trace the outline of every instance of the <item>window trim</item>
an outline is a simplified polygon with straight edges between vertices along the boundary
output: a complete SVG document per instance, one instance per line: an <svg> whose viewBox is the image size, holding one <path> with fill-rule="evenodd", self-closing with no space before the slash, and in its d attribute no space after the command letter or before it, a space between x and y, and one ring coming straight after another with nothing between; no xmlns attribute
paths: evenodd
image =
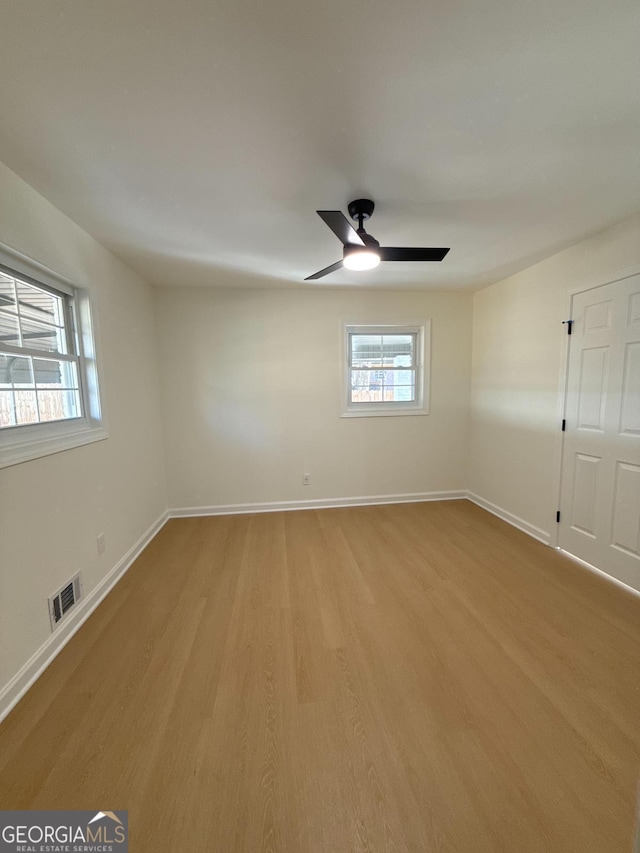
<svg viewBox="0 0 640 853"><path fill-rule="evenodd" d="M97 344L97 330L91 311L89 290L73 283L56 272L33 260L5 244L0 243L0 269L42 289L71 297L72 301L66 310L72 325L70 333L75 339L77 353L80 393L83 415L78 418L13 426L0 430L0 469L105 439L108 435L104 412L100 402L98 369L96 352Z"/></svg>
<svg viewBox="0 0 640 853"><path fill-rule="evenodd" d="M341 368L342 373L341 390L341 414L343 418L429 415L431 336L431 319L414 322L366 324L343 323L342 335ZM350 361L350 338L351 334L417 334L417 343L415 356L416 384L416 400L407 402L351 403L350 398L351 366Z"/></svg>

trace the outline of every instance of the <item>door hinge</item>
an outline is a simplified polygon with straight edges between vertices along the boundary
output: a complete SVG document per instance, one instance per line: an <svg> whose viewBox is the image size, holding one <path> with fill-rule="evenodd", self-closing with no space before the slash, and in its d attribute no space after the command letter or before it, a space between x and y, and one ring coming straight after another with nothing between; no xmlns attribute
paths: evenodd
<svg viewBox="0 0 640 853"><path fill-rule="evenodd" d="M560 511L558 510L556 514L556 522L559 523L560 523Z"/></svg>
<svg viewBox="0 0 640 853"><path fill-rule="evenodd" d="M565 321L562 321L563 326L565 323L568 327L568 335L572 335L572 326L574 322L573 320L569 320Z"/></svg>
<svg viewBox="0 0 640 853"><path fill-rule="evenodd" d="M561 430L564 431L566 431L566 419L563 419L562 422Z"/></svg>

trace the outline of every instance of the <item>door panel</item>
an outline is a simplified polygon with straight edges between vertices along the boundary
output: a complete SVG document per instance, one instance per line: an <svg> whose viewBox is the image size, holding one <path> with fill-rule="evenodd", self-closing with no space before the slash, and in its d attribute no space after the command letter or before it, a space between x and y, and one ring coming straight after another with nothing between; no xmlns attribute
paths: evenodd
<svg viewBox="0 0 640 853"><path fill-rule="evenodd" d="M584 330L585 334L592 332L610 328L611 326L613 305L611 300L605 301L585 306L584 321Z"/></svg>
<svg viewBox="0 0 640 853"><path fill-rule="evenodd" d="M606 400L606 389L608 373L609 347L599 347L582 349L578 397L578 427L584 429L603 429Z"/></svg>
<svg viewBox="0 0 640 853"><path fill-rule="evenodd" d="M640 500L640 466L618 462L616 474L616 484L614 496L612 526L613 532L612 545L636 558L640 557L640 515L637 510Z"/></svg>
<svg viewBox="0 0 640 853"><path fill-rule="evenodd" d="M625 352L623 383L623 390L621 404L620 432L624 434L639 436L640 432L640 342L626 343Z"/></svg>
<svg viewBox="0 0 640 853"><path fill-rule="evenodd" d="M573 329L570 341L564 441L559 543L562 548L640 590L640 275L574 295L572 302Z"/></svg>
<svg viewBox="0 0 640 853"><path fill-rule="evenodd" d="M571 524L574 529L593 537L595 536L595 522L600 459L593 456L577 453L574 462L573 502L572 509Z"/></svg>

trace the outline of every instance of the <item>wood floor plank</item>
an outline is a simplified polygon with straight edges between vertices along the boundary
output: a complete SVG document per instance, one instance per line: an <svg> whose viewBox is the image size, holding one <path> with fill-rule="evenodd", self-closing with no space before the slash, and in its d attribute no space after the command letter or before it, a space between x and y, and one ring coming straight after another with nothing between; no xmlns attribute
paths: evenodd
<svg viewBox="0 0 640 853"><path fill-rule="evenodd" d="M426 853L628 853L633 846L640 765L640 600L528 537L465 500L208 518L171 520L0 727L0 807L5 808L128 808L132 850L300 853Z"/></svg>

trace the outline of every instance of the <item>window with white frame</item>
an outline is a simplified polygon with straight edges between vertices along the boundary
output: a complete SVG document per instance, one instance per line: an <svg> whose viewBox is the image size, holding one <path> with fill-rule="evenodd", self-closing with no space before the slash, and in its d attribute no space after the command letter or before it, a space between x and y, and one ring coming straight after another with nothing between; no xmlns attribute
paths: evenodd
<svg viewBox="0 0 640 853"><path fill-rule="evenodd" d="M428 394L429 340L430 322L408 325L397 325L345 326L345 392L346 400L342 416L356 416L418 414L428 414Z"/></svg>
<svg viewBox="0 0 640 853"><path fill-rule="evenodd" d="M62 281L45 281L34 265L35 276L26 274L24 262L18 270L2 263L0 267L0 468L106 437L100 414L94 348L87 293Z"/></svg>

